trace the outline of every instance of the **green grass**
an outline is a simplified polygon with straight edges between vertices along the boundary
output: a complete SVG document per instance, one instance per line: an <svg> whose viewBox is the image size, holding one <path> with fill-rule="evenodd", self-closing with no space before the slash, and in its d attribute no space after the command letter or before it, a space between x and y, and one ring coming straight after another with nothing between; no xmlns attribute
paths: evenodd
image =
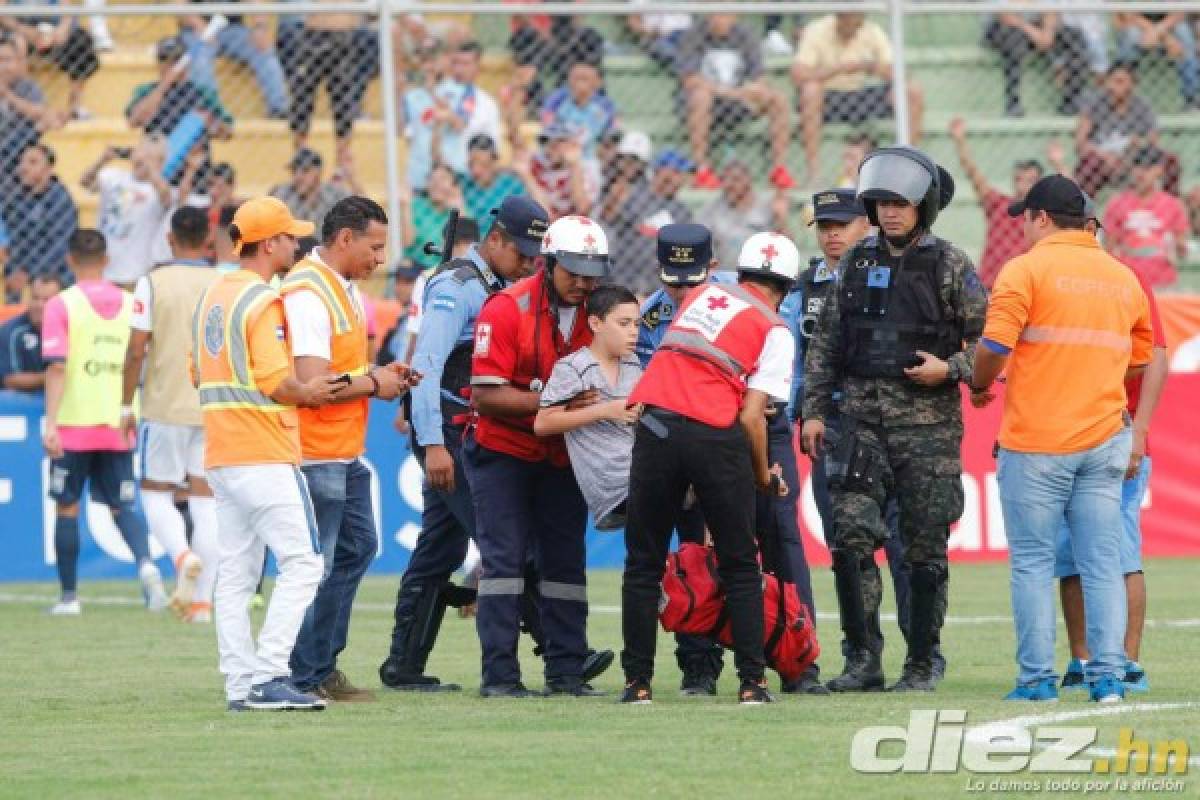
<svg viewBox="0 0 1200 800"><path fill-rule="evenodd" d="M484 702L477 696L479 653L472 624L448 614L430 670L467 688L455 696L382 693L378 704L335 707L322 714L226 714L212 628L186 627L131 605L88 604L88 596L137 597L133 582L83 585L84 615L77 619L49 618L38 598L51 598L50 585L0 585L0 797L472 797L736 797L962 797L971 774L867 776L848 766L853 732L865 725L907 725L909 709L966 709L969 725L1029 713L1096 709L1074 695L1052 708L1015 707L999 700L1014 678L1012 629L1008 617L1007 570L1003 565L957 566L952 571L952 619L944 633L950 676L933 696L783 697L777 705L743 709L734 704L735 680L728 662L718 699L680 699L670 639L661 636L654 706L622 708L608 698ZM1165 623L1199 616L1194 605L1196 562L1158 561L1148 564L1151 619L1143 654L1154 688L1146 703L1194 700L1200 645L1197 629ZM372 578L363 586L343 667L355 682L373 687L390 628L391 578ZM1113 747L1122 724L1148 739L1185 737L1200 729L1200 714L1191 707L1173 711L1147 709L1064 724L1101 726L1098 746ZM590 638L596 646L619 648L619 615L601 610L591 615ZM619 574L600 571L592 576L591 598L597 606L617 606ZM836 622L822 616L827 676L838 666ZM814 575L821 610L835 610L828 569ZM902 640L889 621L888 679L897 676ZM530 655L525 662L528 683L540 686L540 663ZM596 684L615 693L621 680L615 667ZM1196 796L1195 778L1188 776L1184 795Z"/></svg>

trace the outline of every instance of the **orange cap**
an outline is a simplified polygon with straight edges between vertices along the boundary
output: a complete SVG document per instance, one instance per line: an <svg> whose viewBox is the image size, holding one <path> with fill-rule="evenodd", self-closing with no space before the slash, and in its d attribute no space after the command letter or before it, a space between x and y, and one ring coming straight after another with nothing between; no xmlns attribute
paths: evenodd
<svg viewBox="0 0 1200 800"><path fill-rule="evenodd" d="M279 199L272 197L260 197L245 202L238 208L231 223L238 228L239 238L234 244L234 253L240 253L242 243L260 242L281 234L289 234L296 237L310 236L314 231L316 226L312 222L295 219L286 205Z"/></svg>

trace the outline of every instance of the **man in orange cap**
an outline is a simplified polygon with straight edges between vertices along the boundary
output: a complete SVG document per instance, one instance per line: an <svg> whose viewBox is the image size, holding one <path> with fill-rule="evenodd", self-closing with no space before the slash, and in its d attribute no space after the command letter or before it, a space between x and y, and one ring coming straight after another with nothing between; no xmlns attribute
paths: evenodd
<svg viewBox="0 0 1200 800"><path fill-rule="evenodd" d="M296 259L297 237L311 235L314 224L294 219L285 205L275 198L257 198L240 206L229 228L241 268L220 278L205 293L193 320L192 363L205 425L205 468L218 505L218 578L214 601L220 660L230 710L323 710L324 700L297 690L288 682L290 658L302 619L314 596L322 573L318 536L307 485L299 467L301 454L296 407L316 407L331 402L345 385L341 378L324 374L302 383L294 376L282 300L267 282L292 267ZM261 573L266 546L273 551L280 573L256 647L247 610Z"/></svg>

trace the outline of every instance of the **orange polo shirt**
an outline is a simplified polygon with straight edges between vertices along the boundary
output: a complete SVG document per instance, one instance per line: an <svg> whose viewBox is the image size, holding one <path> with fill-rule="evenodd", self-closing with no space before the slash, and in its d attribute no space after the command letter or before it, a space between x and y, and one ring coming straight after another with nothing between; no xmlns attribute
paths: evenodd
<svg viewBox="0 0 1200 800"><path fill-rule="evenodd" d="M1093 448L1121 429L1126 403L1124 375L1130 366L1144 366L1151 360L1153 341L1149 303L1137 279L1127 267L1103 251L1094 237L1083 231L1060 231L1041 240L1026 254L1010 260L998 276L990 298L984 334L985 346L997 345L1010 349L1004 411L999 439L1004 448L1021 452L1064 454Z"/></svg>

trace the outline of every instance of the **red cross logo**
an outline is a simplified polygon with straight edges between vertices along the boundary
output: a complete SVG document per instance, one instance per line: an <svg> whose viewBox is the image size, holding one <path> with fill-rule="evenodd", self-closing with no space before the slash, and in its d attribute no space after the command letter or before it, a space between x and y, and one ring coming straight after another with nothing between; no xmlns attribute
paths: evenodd
<svg viewBox="0 0 1200 800"><path fill-rule="evenodd" d="M773 243L769 243L766 247L761 250L761 252L764 256L766 265L770 263L775 256L779 255L779 251L774 247Z"/></svg>
<svg viewBox="0 0 1200 800"><path fill-rule="evenodd" d="M583 239L584 243L587 248L594 248L596 244L596 240L594 236L589 232Z"/></svg>
<svg viewBox="0 0 1200 800"><path fill-rule="evenodd" d="M710 311L729 309L729 302L727 297L723 296L715 296L707 299L707 304Z"/></svg>

